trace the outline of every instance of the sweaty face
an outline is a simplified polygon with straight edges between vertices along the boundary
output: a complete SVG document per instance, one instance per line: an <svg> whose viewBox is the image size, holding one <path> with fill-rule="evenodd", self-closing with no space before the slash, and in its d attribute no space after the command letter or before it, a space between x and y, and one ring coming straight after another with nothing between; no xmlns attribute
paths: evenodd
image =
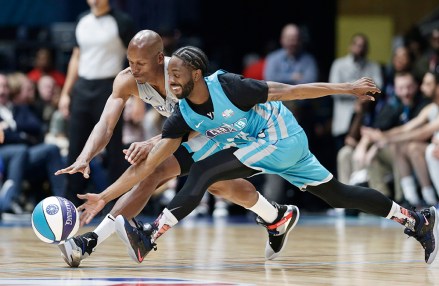
<svg viewBox="0 0 439 286"><path fill-rule="evenodd" d="M137 82L143 83L151 81L155 76L155 72L158 71L159 63L158 54L151 55L147 50L141 48L133 47L129 47L127 51L127 59L133 75Z"/></svg>
<svg viewBox="0 0 439 286"><path fill-rule="evenodd" d="M179 99L183 99L188 97L191 93L194 87L194 81L192 75L193 70L189 67L187 67L181 59L177 57L173 56L170 61L168 65L169 81L169 85L174 95Z"/></svg>

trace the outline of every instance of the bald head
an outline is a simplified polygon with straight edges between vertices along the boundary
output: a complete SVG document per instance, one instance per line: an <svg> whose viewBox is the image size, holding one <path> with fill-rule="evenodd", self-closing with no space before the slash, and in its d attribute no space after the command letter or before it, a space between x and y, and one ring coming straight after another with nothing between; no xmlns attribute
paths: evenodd
<svg viewBox="0 0 439 286"><path fill-rule="evenodd" d="M151 83L158 77L164 77L164 59L162 38L156 32L149 30L142 30L135 35L130 42L127 51L127 58L130 66L131 72L137 81L144 83L145 82Z"/></svg>
<svg viewBox="0 0 439 286"><path fill-rule="evenodd" d="M301 46L301 39L300 30L298 26L294 24L288 24L284 26L284 27L281 34L281 46L286 50L288 54L293 55L294 55L300 50Z"/></svg>
<svg viewBox="0 0 439 286"><path fill-rule="evenodd" d="M129 44L128 49L139 49L143 51L148 53L150 55L155 55L159 53L159 52L163 52L163 44L162 39L159 34L151 30L143 30L139 32L132 38L132 39Z"/></svg>

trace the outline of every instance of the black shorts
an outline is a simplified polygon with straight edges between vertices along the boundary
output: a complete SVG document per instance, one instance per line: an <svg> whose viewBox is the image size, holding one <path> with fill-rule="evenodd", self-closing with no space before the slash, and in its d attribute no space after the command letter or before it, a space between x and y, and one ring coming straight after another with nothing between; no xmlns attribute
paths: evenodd
<svg viewBox="0 0 439 286"><path fill-rule="evenodd" d="M180 145L178 149L173 154L177 160L180 166L181 171L180 176L184 176L188 174L190 169L194 162L192 155L194 153L190 153L184 146ZM182 143L188 141L188 136L190 135L186 134L182 139Z"/></svg>

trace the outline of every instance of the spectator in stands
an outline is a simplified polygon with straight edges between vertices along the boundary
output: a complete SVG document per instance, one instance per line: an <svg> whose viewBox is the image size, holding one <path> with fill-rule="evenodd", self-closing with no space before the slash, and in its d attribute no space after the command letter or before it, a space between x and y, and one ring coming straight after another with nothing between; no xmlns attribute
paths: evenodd
<svg viewBox="0 0 439 286"><path fill-rule="evenodd" d="M413 68L413 57L409 49L405 46L396 47L393 53L391 61L389 65L385 67L384 74L384 85L382 91L384 94L383 99L388 100L392 100L395 98L394 87L394 78L396 73L407 72L411 72Z"/></svg>
<svg viewBox="0 0 439 286"><path fill-rule="evenodd" d="M24 178L25 167L27 160L27 148L26 144L14 143L9 133L14 132L17 128L17 124L13 118L12 105L10 101L10 91L7 76L0 73L0 128L3 135L2 145L0 145L0 156L3 162L3 185L0 191L0 213L10 212L15 213L23 212L15 201L22 191L21 184Z"/></svg>
<svg viewBox="0 0 439 286"><path fill-rule="evenodd" d="M314 57L304 49L303 39L300 28L296 24L290 23L285 25L282 29L280 37L280 42L281 48L268 53L265 59L264 74L264 80L273 81L290 84L297 84L313 82L317 81L319 72L317 63ZM294 114L297 120L308 133L312 136L315 126L311 126L307 121L307 117L312 116L312 103L308 100L298 100L294 102L285 102L285 104ZM269 174L265 174L265 183L262 190L268 199L281 202L283 198L281 197L284 192L284 185L285 181L279 176Z"/></svg>
<svg viewBox="0 0 439 286"><path fill-rule="evenodd" d="M272 52L267 55L266 64L264 71L264 76L265 80L274 81L290 84L296 84L314 82L318 79L318 67L314 58L312 55L303 50L301 33L299 27L294 24L288 24L282 29L280 41L281 48Z"/></svg>
<svg viewBox="0 0 439 286"><path fill-rule="evenodd" d="M424 52L422 56L415 62L414 71L415 75L418 80L421 80L426 72L429 71L439 73L439 27L435 27L431 32L429 36L429 47L426 52Z"/></svg>
<svg viewBox="0 0 439 286"><path fill-rule="evenodd" d="M359 33L352 36L349 48L349 52L346 56L336 59L331 66L329 77L329 82L334 83L348 82L361 77L371 77L380 89L383 85L383 78L380 65L377 63L368 59L367 57L369 49L369 41L366 35ZM334 101L333 109L332 134L334 138L337 152L345 143L345 138L347 134L353 117L356 99L345 95L335 95L332 97Z"/></svg>
<svg viewBox="0 0 439 286"><path fill-rule="evenodd" d="M40 183L46 179L50 182L51 191L54 195L61 196L65 196L65 177L55 176L54 172L63 166L59 148L55 145L43 143L44 136L43 125L41 121L34 111L29 99L34 98L34 94L30 94L31 92L35 93L35 90L28 87L34 84L29 80L25 74L19 73L9 75L8 79L11 89L10 93L12 105L12 111L13 119L16 125L15 129L11 128L5 130L5 143L20 144L25 144L27 147L27 161L24 169L26 170L25 178L31 182L36 182ZM37 199L40 194L33 194Z"/></svg>
<svg viewBox="0 0 439 286"><path fill-rule="evenodd" d="M383 109L385 105L393 106L397 100L394 90L394 79L395 73L406 72L410 72L412 65L412 58L407 47L403 46L399 46L395 50L392 56L391 63L385 68L383 92L379 95L375 95L375 102L356 102L353 118L347 135L345 139L345 144L337 154L337 168L338 178L342 183L351 184L363 183L367 181L367 168L374 153L373 149L370 149L371 143L366 137L362 140L360 131L363 126L376 128L380 130L384 131L392 127L386 120L378 120L384 115L381 111L388 112L387 108Z"/></svg>
<svg viewBox="0 0 439 286"><path fill-rule="evenodd" d="M425 157L425 153L428 143L434 132L439 132L439 111L438 106L439 100L436 96L435 91L437 83L435 76L431 73L427 73L424 77L424 80L421 89L426 97L431 98L433 102L424 107L417 116L401 126L393 128L386 132L378 132L373 139L379 146L383 146L387 144L392 144L394 149L394 168L396 168L402 180L400 180L403 192L408 201L414 205L419 205L420 203L417 191L417 186L416 181L419 182L423 199L428 204L436 205L437 201L436 194L429 175ZM416 175L416 180L413 175Z"/></svg>
<svg viewBox="0 0 439 286"><path fill-rule="evenodd" d="M404 34L403 39L403 44L409 49L410 53L413 57L413 63L415 63L424 53L428 45L427 40L421 33L419 27L415 25L414 25Z"/></svg>
<svg viewBox="0 0 439 286"><path fill-rule="evenodd" d="M65 79L65 74L55 69L53 63L53 54L51 50L47 48L39 48L36 53L34 63L34 67L27 75L35 84L39 81L42 76L47 75L52 77L60 88L64 85Z"/></svg>
<svg viewBox="0 0 439 286"><path fill-rule="evenodd" d="M60 88L56 84L55 80L49 75L44 75L38 80L37 85L37 94L36 99L34 103L34 107L36 112L40 119L43 123L43 128L45 134L49 131L49 126L53 115L57 110L60 94Z"/></svg>
<svg viewBox="0 0 439 286"><path fill-rule="evenodd" d="M397 148L397 144L389 144L385 146L374 145L374 148L379 147L375 156L372 160L368 169L369 179L369 186L372 188L379 186L381 191L388 197L395 197L395 201L403 198L400 192L401 188L405 199L410 205L417 205L420 203L418 195L414 193L407 186L407 180L402 181L400 174L395 166ZM431 100L428 100L419 93L419 88L414 76L412 73L399 73L395 75L395 92L399 100L396 106L389 106L383 113L385 117L377 118L378 122L383 122L392 123L394 127L402 125L408 122L417 116L420 112ZM377 129L362 128L362 136L366 138L372 142L376 142L380 137L381 131ZM393 174L394 192L390 190L386 178ZM391 134L400 128L391 128L391 130L384 132L384 134Z"/></svg>

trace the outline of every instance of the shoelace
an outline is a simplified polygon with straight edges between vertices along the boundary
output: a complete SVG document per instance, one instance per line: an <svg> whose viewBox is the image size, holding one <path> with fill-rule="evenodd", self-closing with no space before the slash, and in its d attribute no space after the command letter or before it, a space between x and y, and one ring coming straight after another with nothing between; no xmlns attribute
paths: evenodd
<svg viewBox="0 0 439 286"><path fill-rule="evenodd" d="M139 242L142 241L142 237L147 236L144 229L144 224L140 221L138 221L133 218L134 223L136 224L136 228L134 230L137 234L139 238ZM151 244L152 250L153 248L155 252L157 249L156 243L152 242L150 239L146 238L146 239Z"/></svg>
<svg viewBox="0 0 439 286"><path fill-rule="evenodd" d="M426 233L422 235L421 236L422 225L419 230L420 231L413 231L409 229L408 228L404 229L404 233L410 237L414 237L416 240L420 242L424 249L427 247L426 242L430 240L432 238L431 237L430 233ZM423 216L420 219L424 220L425 219L429 218L431 214L429 209L426 209L422 211L419 213ZM416 212L416 208L412 207L413 211Z"/></svg>

